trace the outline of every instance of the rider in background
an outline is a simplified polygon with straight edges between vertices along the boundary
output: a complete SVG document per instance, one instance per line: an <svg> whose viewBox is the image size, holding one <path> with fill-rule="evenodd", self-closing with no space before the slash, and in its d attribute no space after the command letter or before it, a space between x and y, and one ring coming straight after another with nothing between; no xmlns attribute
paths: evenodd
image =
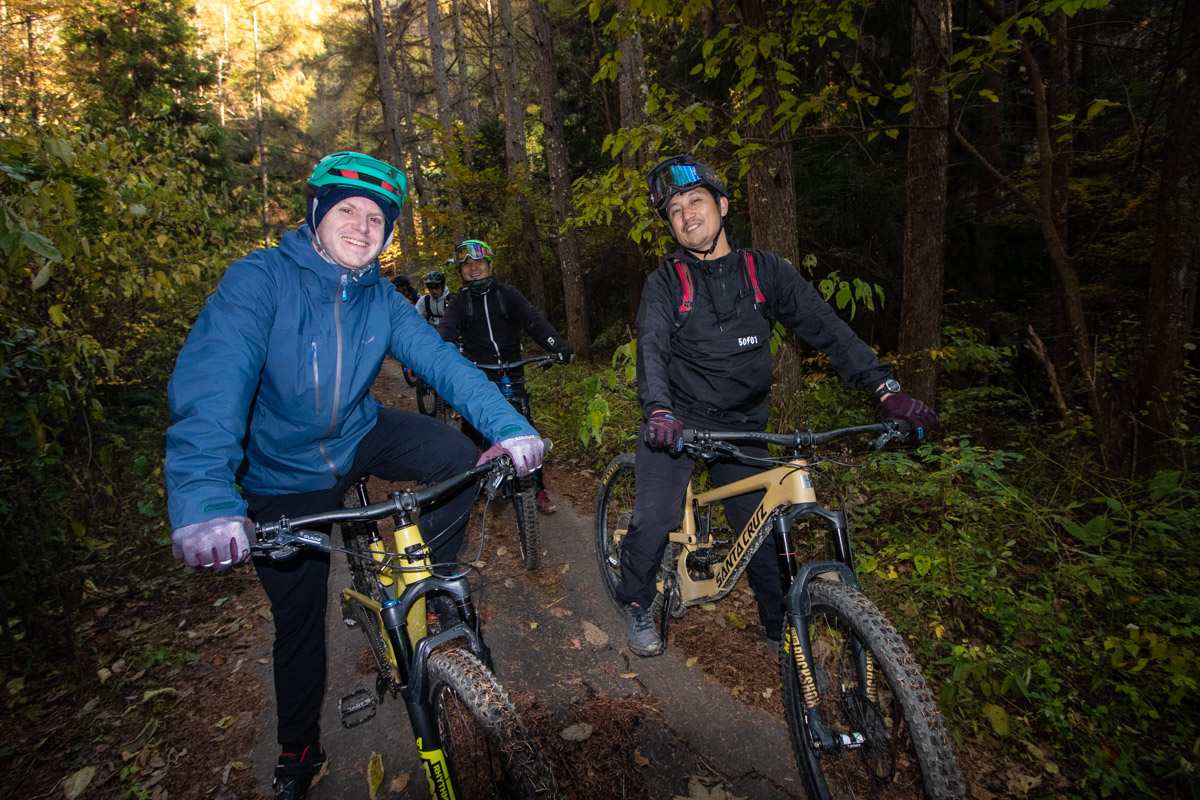
<svg viewBox="0 0 1200 800"><path fill-rule="evenodd" d="M205 305L181 350L168 389L173 423L167 432L165 471L174 550L189 565L221 570L248 558L251 520L279 520L337 508L346 490L363 474L429 484L457 475L476 463L477 451L468 438L429 416L377 406L369 390L387 354L415 368L474 425L512 457L519 475L541 466L543 442L534 429L453 346L442 341L402 295L380 279L378 257L390 241L405 198L406 176L393 166L361 153L339 152L319 161L308 180L306 224L284 234L278 247L253 252L232 264ZM325 620L330 556L305 550L282 562L255 557L255 570L270 600L274 626L274 682L280 754L274 773L275 800L302 800L326 761L318 729L326 676ZM469 516L475 487L470 486L421 518L420 526L437 562L454 562Z"/></svg>
<svg viewBox="0 0 1200 800"><path fill-rule="evenodd" d="M445 290L446 285L444 272L438 270L433 270L423 279L427 292L416 301L416 308L428 322L436 327L439 325L444 314L448 297Z"/></svg>
<svg viewBox="0 0 1200 800"><path fill-rule="evenodd" d="M728 237L723 223L730 205L725 185L710 168L686 156L674 156L653 167L647 177L651 205L680 246L646 281L638 314L637 385L643 413L642 433L635 454L635 503L621 555L622 578L619 590L626 603L626 633L631 651L641 656L657 655L662 645L648 608L656 595L656 574L671 531L679 525L694 459L682 451L681 432L686 428L764 431L768 415L766 399L772 380L771 330L776 319L793 329L807 343L829 355L832 365L850 387L874 393L882 402L883 415L931 433L939 429L938 417L927 405L901 392L890 365L881 362L789 262L765 250L744 250ZM783 620L783 594L773 536L752 558L746 570L766 632L768 652L777 660ZM715 487L761 472L765 467L719 458L707 466ZM743 531L763 495L762 491L725 500L726 517L734 531ZM741 447L748 455L768 457L766 448Z"/></svg>
<svg viewBox="0 0 1200 800"><path fill-rule="evenodd" d="M407 275L401 273L392 277L390 281L396 289L400 293L414 305L420 298Z"/></svg>
<svg viewBox="0 0 1200 800"><path fill-rule="evenodd" d="M454 260L459 266L463 288L449 299L438 331L446 342L459 342L464 355L474 363L493 364L521 360L521 336L523 331L548 352L557 355L559 363L569 364L575 352L557 331L531 303L513 286L497 281L493 276L493 250L482 240L467 239L456 247ZM539 513L552 514L557 508L545 490L543 474L539 470L536 503ZM528 397L523 372L509 375L515 396ZM472 427L464 425L464 432L481 447L484 437ZM499 383L503 376L495 369L485 372L492 381Z"/></svg>

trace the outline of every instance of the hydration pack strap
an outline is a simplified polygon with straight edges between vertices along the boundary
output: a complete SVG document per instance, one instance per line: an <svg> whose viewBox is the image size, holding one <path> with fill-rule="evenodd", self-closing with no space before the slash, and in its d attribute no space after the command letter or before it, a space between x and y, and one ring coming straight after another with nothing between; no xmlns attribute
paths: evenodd
<svg viewBox="0 0 1200 800"><path fill-rule="evenodd" d="M677 310L677 314L684 315L692 311L694 302L694 287L689 266L678 260L674 260L673 264L680 279L682 287L682 297L681 302Z"/></svg>

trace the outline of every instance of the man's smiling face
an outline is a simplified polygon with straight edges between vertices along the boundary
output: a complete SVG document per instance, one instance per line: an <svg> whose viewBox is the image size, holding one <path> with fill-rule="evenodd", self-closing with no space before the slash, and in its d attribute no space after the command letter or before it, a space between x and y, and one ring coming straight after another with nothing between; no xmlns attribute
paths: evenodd
<svg viewBox="0 0 1200 800"><path fill-rule="evenodd" d="M714 240L722 230L721 225L721 218L728 208L728 201L722 196L718 202L707 187L698 186L690 190L678 193L671 198L667 207L667 217L676 239L683 247L696 252L706 251L714 244ZM719 257L723 252L714 252L714 256ZM718 246L718 251L725 251L724 247Z"/></svg>
<svg viewBox="0 0 1200 800"><path fill-rule="evenodd" d="M369 198L361 196L351 196L339 201L322 218L317 230L320 241L326 252L335 263L347 269L360 269L369 265L380 255L386 236L386 219L378 204Z"/></svg>

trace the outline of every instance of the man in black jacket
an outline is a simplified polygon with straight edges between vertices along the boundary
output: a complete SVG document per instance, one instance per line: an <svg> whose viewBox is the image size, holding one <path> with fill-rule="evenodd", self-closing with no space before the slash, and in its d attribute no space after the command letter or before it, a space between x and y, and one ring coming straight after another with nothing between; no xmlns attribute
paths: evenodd
<svg viewBox="0 0 1200 800"><path fill-rule="evenodd" d="M477 364L494 364L521 360L521 336L523 331L548 352L557 355L559 363L569 364L575 353L559 333L529 301L513 286L496 281L493 276L493 251L483 240L468 239L456 246L454 259L459 267L464 288L449 298L438 331L446 342L458 342L465 357ZM545 514L556 512L556 506L545 490L543 473L539 470L536 503L539 512ZM522 370L507 373L515 397L528 398ZM482 448L483 436L464 421L464 432ZM505 375L498 370L484 370L493 382L500 383Z"/></svg>
<svg viewBox="0 0 1200 800"><path fill-rule="evenodd" d="M838 374L850 387L873 392L881 399L885 418L905 420L922 434L939 430L937 415L923 403L901 392L891 370L843 321L792 265L770 252L742 249L727 237L723 222L729 207L727 188L711 169L684 155L662 161L647 176L651 203L681 247L646 280L638 316L637 382L644 420L635 458L636 494L632 518L622 546L620 591L627 604L626 629L630 650L641 656L657 655L663 647L648 609L656 593L656 573L667 543L668 532L679 524L694 460L681 453L681 432L686 428L762 431L767 423L766 397L773 377L769 335L776 318L813 346L827 353ZM768 652L777 660L783 620L782 588L773 538L750 561L747 572L766 632ZM719 458L708 467L716 487L761 471L762 467ZM724 506L733 530L742 531L761 499L761 492L729 499ZM767 457L765 448L742 447L745 454Z"/></svg>

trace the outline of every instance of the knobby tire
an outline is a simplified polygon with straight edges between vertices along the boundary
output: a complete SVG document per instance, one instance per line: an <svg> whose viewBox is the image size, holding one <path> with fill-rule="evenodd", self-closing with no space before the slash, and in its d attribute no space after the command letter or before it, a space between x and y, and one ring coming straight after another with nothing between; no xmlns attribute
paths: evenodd
<svg viewBox="0 0 1200 800"><path fill-rule="evenodd" d="M814 580L807 585L812 604L809 622L813 663L809 665L816 683L822 724L830 734L861 732L867 742L856 749L818 750L812 746L802 720L804 712L797 670L790 646L785 648L780 660L784 704L791 740L809 798L816 800L852 798L962 798L965 790L952 747L933 694L899 633L874 605L856 589L841 582ZM863 645L874 659L877 703L868 701L856 668L855 643ZM785 629L785 643L790 639L790 628Z"/></svg>
<svg viewBox="0 0 1200 800"><path fill-rule="evenodd" d="M536 506L537 484L533 477L527 476L520 478L514 478L513 491L513 501L517 524L520 552L525 568L529 571L537 570L540 566L542 557L539 514Z"/></svg>
<svg viewBox="0 0 1200 800"><path fill-rule="evenodd" d="M455 647L436 651L429 659L427 699L434 713L456 796L465 800L544 798L559 798L559 791L539 745L520 718L510 699L493 674L469 651Z"/></svg>

